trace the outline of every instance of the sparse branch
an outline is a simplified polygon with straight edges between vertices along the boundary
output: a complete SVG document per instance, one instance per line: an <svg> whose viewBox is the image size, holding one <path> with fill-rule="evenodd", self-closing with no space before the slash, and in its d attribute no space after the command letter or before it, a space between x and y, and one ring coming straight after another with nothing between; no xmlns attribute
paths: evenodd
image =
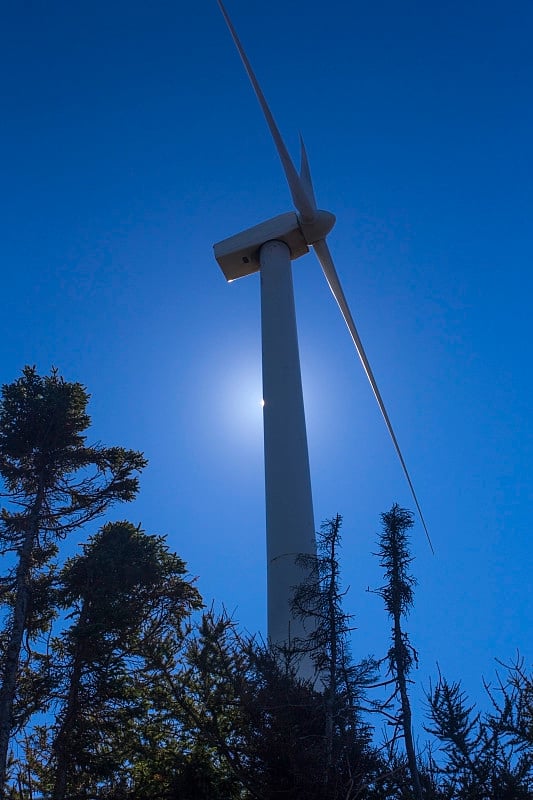
<svg viewBox="0 0 533 800"><path fill-rule="evenodd" d="M400 713L397 719L398 726L402 729L414 796L418 800L422 800L422 791L413 736L411 707L408 693L409 673L413 664L417 659L417 653L410 643L407 633L402 629L402 619L407 616L413 604L415 580L408 570L412 560L409 548L408 532L413 524L413 513L394 504L390 511L382 514L382 530L378 541L380 564L384 568L386 583L376 592L383 598L386 610L392 621L392 644L388 655L389 671L395 682L396 687L395 692L399 697Z"/></svg>

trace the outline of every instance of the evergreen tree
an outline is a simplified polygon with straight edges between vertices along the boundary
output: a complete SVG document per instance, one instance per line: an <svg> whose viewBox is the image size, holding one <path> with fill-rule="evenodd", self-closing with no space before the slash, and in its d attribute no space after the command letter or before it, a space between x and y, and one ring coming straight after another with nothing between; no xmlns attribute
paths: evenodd
<svg viewBox="0 0 533 800"><path fill-rule="evenodd" d="M493 689L486 684L486 688L493 706L493 711L489 716L492 725L498 725L516 751L520 753L529 752L531 757L530 762L533 762L533 675L526 672L523 658L518 654L515 662L509 665L498 662L505 670L504 677L498 675L497 686Z"/></svg>
<svg viewBox="0 0 533 800"><path fill-rule="evenodd" d="M249 789L254 780L248 769L247 743L249 732L241 698L247 679L247 660L234 625L227 615L216 616L212 609L204 614L188 642L184 670L176 669L175 658L160 661L159 666L173 699L176 716L182 721L189 737L188 756L182 760L176 782L183 789L185 780L191 781L190 792L197 791L199 797L224 794L230 800L240 798L243 787ZM199 758L201 753L206 762L200 767Z"/></svg>
<svg viewBox="0 0 533 800"><path fill-rule="evenodd" d="M386 584L377 591L384 601L386 610L393 623L392 634L392 644L388 654L389 672L395 685L395 694L399 697L400 709L398 722L402 730L414 797L419 800L423 797L412 729L412 719L408 688L409 675L416 653L402 627L402 619L406 617L413 606L415 579L409 572L409 566L413 559L409 550L408 530L413 526L413 514L394 503L390 511L382 514L382 531L379 538L379 550L380 564L385 570Z"/></svg>
<svg viewBox="0 0 533 800"><path fill-rule="evenodd" d="M450 683L441 675L428 695L431 724L425 729L435 736L440 743L441 757L432 767L440 779L440 789L445 800L530 800L533 795L533 750L527 718L531 719L531 700L526 697L531 690L531 678L526 675L521 665L517 664L508 669L507 680L499 682L497 689L486 687L493 706L492 713L481 714L470 704L459 682Z"/></svg>
<svg viewBox="0 0 533 800"><path fill-rule="evenodd" d="M150 536L128 522L108 523L84 546L82 554L68 560L61 574L60 600L65 609L70 609L71 626L53 643L54 668L59 681L55 691L59 699L50 751L50 761L44 771L50 775L51 800L92 797L109 782L124 791L136 783L145 782L138 762L147 767L145 755L153 736L162 738L157 715L150 701L153 693L143 680L143 668L152 651L162 646L169 635L178 636L184 621L192 610L201 606L201 599L194 585L185 578L185 565L179 557L169 552L162 537ZM141 796L138 785L132 796Z"/></svg>
<svg viewBox="0 0 533 800"><path fill-rule="evenodd" d="M278 654L248 638L240 636L231 620L208 613L203 618L198 632L189 645L187 678L184 682L179 675L169 677L175 684L174 694L182 717L195 743L211 756L211 778L215 795L226 779L226 798L306 800L317 800L323 797L324 739L324 718L322 698L309 684L298 680L293 669L279 658Z"/></svg>
<svg viewBox="0 0 533 800"><path fill-rule="evenodd" d="M3 482L5 503L0 518L0 554L11 554L11 567L1 581L1 598L7 610L2 635L4 647L1 663L0 712L0 798L5 796L6 772L10 737L17 720L15 701L21 669L21 651L24 638L28 644L48 626L53 614L53 565L60 540L105 511L115 502L132 500L138 489L137 474L146 464L140 453L120 447L87 446L85 434L90 422L86 409L89 397L82 384L66 382L54 369L49 376L39 376L34 367L26 367L18 380L2 388L0 400L0 477Z"/></svg>
<svg viewBox="0 0 533 800"><path fill-rule="evenodd" d="M342 518L338 513L334 518L324 521L317 535L317 556L302 556L298 558L311 573L311 580L296 588L293 605L300 616L313 619L313 632L307 641L294 643L295 651L304 648L311 653L317 669L316 685L323 699L325 720L324 739L324 766L323 777L325 797L351 797L352 793L346 790L346 786L352 786L353 797L357 789L358 759L364 764L370 738L370 727L362 722L361 710L364 704L365 690L375 678L377 664L371 657L357 664L351 658L350 639L353 629L353 617L344 611L343 602L346 592L342 590L338 557L341 543Z"/></svg>

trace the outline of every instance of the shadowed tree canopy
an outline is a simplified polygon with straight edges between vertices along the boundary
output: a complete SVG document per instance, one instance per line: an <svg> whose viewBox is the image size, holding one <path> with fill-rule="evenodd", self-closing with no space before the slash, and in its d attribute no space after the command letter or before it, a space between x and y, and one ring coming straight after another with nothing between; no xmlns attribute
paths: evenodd
<svg viewBox="0 0 533 800"><path fill-rule="evenodd" d="M60 698L48 764L44 764L44 772L51 773L52 800L63 800L66 796L88 797L101 780L117 775L128 776L140 759L143 748L137 739L143 727L140 721L151 716L146 697L142 695L139 674L148 657L163 643L168 632L175 637L191 611L201 606L201 598L193 583L185 578L186 568L182 560L168 550L163 537L148 535L141 529L126 521L106 524L85 546L83 554L68 560L61 574L60 603L67 609L74 607L72 625L61 637L53 642L53 670L58 679L54 692ZM129 757L124 760L124 751L129 749Z"/></svg>
<svg viewBox="0 0 533 800"><path fill-rule="evenodd" d="M0 711L0 797L4 796L7 758L10 735L16 722L15 699L22 642L25 634L27 640L47 627L54 613L52 595L53 562L60 539L104 512L116 501L132 501L138 490L138 474L147 464L141 453L123 448L87 444L85 433L91 423L86 408L90 397L82 384L66 382L55 369L48 376L40 376L34 367L26 367L18 380L2 387L0 399L0 475L3 485L1 494L6 504L2 509L0 523L0 554L11 553L11 566L0 582L1 598L6 608L3 635L5 645L1 662Z"/></svg>

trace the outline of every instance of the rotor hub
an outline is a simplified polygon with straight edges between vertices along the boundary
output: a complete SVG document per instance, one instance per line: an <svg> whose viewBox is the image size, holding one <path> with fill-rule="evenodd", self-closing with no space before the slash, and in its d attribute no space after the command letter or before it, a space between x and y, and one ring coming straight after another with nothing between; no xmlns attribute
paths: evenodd
<svg viewBox="0 0 533 800"><path fill-rule="evenodd" d="M322 210L316 210L314 217L311 221L303 221L299 216L298 222L307 245L311 245L320 240L325 239L335 224L336 219L335 215L330 212Z"/></svg>

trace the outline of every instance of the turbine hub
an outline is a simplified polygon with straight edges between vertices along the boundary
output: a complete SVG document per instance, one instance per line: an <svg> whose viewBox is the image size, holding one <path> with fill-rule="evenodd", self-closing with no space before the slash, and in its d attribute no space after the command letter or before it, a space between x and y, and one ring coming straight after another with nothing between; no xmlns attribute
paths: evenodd
<svg viewBox="0 0 533 800"><path fill-rule="evenodd" d="M330 212L322 210L317 210L314 215L312 221L305 221L299 216L298 221L305 240L309 246L320 240L325 239L335 224L336 219L335 215Z"/></svg>

